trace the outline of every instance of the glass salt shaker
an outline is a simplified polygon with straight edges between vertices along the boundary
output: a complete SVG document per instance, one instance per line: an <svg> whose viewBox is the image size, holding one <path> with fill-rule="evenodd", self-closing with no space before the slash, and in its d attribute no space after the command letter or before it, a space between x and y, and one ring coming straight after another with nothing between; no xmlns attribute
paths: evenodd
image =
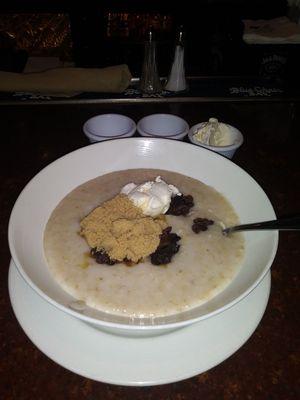
<svg viewBox="0 0 300 400"><path fill-rule="evenodd" d="M152 28L150 28L147 34L147 39L145 43L145 49L144 58L140 83L140 89L143 93L150 94L161 93L162 89L160 79L158 73L156 59L156 44Z"/></svg>
<svg viewBox="0 0 300 400"><path fill-rule="evenodd" d="M170 73L165 86L165 90L172 92L176 92L183 91L187 89L187 84L185 76L184 55L184 33L183 28L181 25L178 31L176 40L174 56L172 65Z"/></svg>

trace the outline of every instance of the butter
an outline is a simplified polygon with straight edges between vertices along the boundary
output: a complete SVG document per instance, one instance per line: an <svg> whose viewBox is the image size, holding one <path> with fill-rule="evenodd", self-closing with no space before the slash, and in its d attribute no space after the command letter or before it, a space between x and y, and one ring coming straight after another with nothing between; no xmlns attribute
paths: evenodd
<svg viewBox="0 0 300 400"><path fill-rule="evenodd" d="M199 142L207 145L216 146L227 146L232 144L232 141L230 132L230 128L225 124L220 122L215 118L210 118L208 122L204 123L201 127L197 129L193 135L193 139Z"/></svg>

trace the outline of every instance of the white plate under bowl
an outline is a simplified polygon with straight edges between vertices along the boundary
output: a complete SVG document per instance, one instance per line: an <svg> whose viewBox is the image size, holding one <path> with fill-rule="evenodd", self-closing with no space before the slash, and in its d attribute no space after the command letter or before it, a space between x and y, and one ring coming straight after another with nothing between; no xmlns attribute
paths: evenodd
<svg viewBox="0 0 300 400"><path fill-rule="evenodd" d="M134 168L156 168L184 174L212 186L226 197L234 207L242 223L274 219L275 215L272 205L261 187L243 170L229 160L215 153L191 144L166 139L130 138L97 143L80 149L57 160L44 169L32 179L21 193L14 206L9 223L9 246L14 261L20 273L30 286L47 301L61 310L75 317L102 328L113 329L120 333L146 334L161 333L166 330L175 329L207 318L224 311L238 302L246 296L258 285L270 268L276 253L278 242L278 233L274 231L261 231L245 233L246 256L240 271L236 278L217 296L202 305L191 310L166 317L147 319L142 319L116 316L98 311L88 307L81 312L73 310L69 306L75 301L54 280L48 268L43 249L43 235L46 224L52 212L57 205L70 191L87 181L110 172Z"/></svg>
<svg viewBox="0 0 300 400"><path fill-rule="evenodd" d="M128 386L146 386L164 384L183 380L204 372L212 368L226 359L239 349L251 335L261 320L269 297L270 285L270 272L261 282L247 297L233 307L218 315L168 334L149 338L131 338L109 334L93 328L79 320L70 316L54 307L37 295L23 280L12 261L9 272L9 291L14 312L22 328L35 345L52 360L69 370L80 375L97 381Z"/></svg>

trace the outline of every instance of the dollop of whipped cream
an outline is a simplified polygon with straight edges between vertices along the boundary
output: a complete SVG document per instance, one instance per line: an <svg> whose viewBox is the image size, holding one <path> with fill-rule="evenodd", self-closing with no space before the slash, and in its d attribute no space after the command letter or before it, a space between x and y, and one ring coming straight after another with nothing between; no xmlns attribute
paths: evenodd
<svg viewBox="0 0 300 400"><path fill-rule="evenodd" d="M181 195L178 189L173 185L168 184L164 181L159 176L155 178L155 181L150 181L137 185L134 183L129 183L122 188L120 193L128 196L131 201L138 207L142 209L143 213L148 216L155 217L161 214L165 214L169 208L172 196Z"/></svg>
<svg viewBox="0 0 300 400"><path fill-rule="evenodd" d="M219 123L218 119L214 118L210 118L208 122L204 123L203 126L197 129L193 136L194 139L202 143L207 145L218 146L226 146L232 144L231 141L230 129L227 125L223 123Z"/></svg>

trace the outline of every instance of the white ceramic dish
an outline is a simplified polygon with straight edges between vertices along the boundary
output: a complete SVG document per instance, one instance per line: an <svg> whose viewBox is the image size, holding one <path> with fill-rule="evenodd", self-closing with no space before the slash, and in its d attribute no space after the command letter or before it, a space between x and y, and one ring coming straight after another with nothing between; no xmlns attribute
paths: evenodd
<svg viewBox="0 0 300 400"><path fill-rule="evenodd" d="M243 143L243 136L241 132L233 126L226 124L229 128L229 131L231 136L231 140L232 144L227 146L217 146L207 145L198 141L193 137L197 130L204 126L205 122L201 122L191 127L188 133L188 137L191 143L195 144L195 145L203 147L218 153L226 157L231 159L236 151Z"/></svg>
<svg viewBox="0 0 300 400"><path fill-rule="evenodd" d="M167 317L151 319L133 319L103 313L87 307L83 312L69 308L74 299L59 287L49 272L43 249L43 233L51 213L62 198L79 185L100 175L119 170L134 168L156 168L174 171L200 180L218 190L232 203L242 222L251 222L274 219L275 214L271 204L261 187L243 170L229 160L205 149L186 143L163 139L132 138L104 142L82 148L59 159L44 169L32 179L21 193L14 206L9 223L9 246L15 264L26 281L38 294L50 303L65 312L102 329L110 329L121 334L156 334L188 325L215 315L228 309L249 294L263 278L271 266L276 253L278 241L278 231L262 231L245 233L246 255L240 272L234 281L220 294L200 307Z"/></svg>
<svg viewBox="0 0 300 400"><path fill-rule="evenodd" d="M129 137L133 136L136 130L136 123L130 118L121 114L117 114L112 113L108 114L103 114L95 116L86 121L83 127L83 131L90 141L92 143L99 141L103 141L118 138Z"/></svg>
<svg viewBox="0 0 300 400"><path fill-rule="evenodd" d="M85 134L88 139L89 139L90 143L94 143L108 140L125 138L132 137L134 134L134 132L130 132L120 136L109 136L111 137L96 136L86 132Z"/></svg>
<svg viewBox="0 0 300 400"><path fill-rule="evenodd" d="M151 137L166 138L178 140L183 139L187 135L189 130L189 126L185 120L175 115L171 114L162 114L152 114L145 117L140 120L137 125L137 130L140 135L144 137Z"/></svg>
<svg viewBox="0 0 300 400"><path fill-rule="evenodd" d="M262 281L249 295L233 307L213 317L168 334L149 338L132 338L108 334L95 329L51 305L35 293L19 274L13 262L11 262L9 273L9 293L14 312L22 328L34 344L53 361L73 372L90 379L113 384L132 386L144 386L165 384L186 379L206 371L221 363L235 352L247 341L259 323L265 310L269 296L270 286L270 272Z"/></svg>

